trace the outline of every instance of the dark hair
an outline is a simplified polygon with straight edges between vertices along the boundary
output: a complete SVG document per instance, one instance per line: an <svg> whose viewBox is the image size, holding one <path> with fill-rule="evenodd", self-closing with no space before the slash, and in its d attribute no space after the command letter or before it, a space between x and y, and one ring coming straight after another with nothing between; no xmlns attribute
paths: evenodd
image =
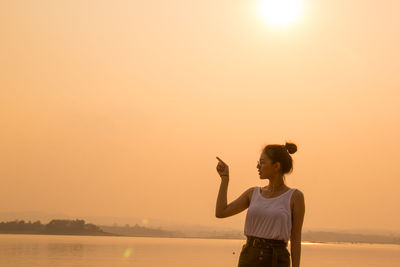
<svg viewBox="0 0 400 267"><path fill-rule="evenodd" d="M285 145L283 145L271 144L266 146L262 151L262 153L266 154L271 160L273 164L274 163L279 162L281 166L282 172L282 174L291 173L293 169L293 162L292 158L289 154L294 154L297 150L297 146L293 143L289 143L287 141Z"/></svg>

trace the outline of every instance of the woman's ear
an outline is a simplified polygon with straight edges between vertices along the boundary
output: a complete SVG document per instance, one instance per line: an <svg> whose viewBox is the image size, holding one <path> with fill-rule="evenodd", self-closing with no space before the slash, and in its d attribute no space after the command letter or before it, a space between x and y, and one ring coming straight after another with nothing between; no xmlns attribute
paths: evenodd
<svg viewBox="0 0 400 267"><path fill-rule="evenodd" d="M275 162L273 165L275 170L278 172L279 171L281 166L280 162Z"/></svg>

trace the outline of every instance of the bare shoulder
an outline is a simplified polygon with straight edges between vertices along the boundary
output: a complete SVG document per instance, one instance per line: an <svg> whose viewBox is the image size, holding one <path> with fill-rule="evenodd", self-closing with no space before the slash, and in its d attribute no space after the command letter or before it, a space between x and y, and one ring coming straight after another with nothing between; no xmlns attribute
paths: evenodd
<svg viewBox="0 0 400 267"><path fill-rule="evenodd" d="M251 202L252 197L254 190L256 187L254 186L249 188L244 192L247 194L249 203Z"/></svg>
<svg viewBox="0 0 400 267"><path fill-rule="evenodd" d="M302 191L298 189L295 189L294 193L293 191L293 196L295 199L299 199L304 198L304 195Z"/></svg>
<svg viewBox="0 0 400 267"><path fill-rule="evenodd" d="M292 195L290 203L291 205L291 209L293 210L294 205L298 203L304 203L304 195L302 191L298 189L295 189Z"/></svg>

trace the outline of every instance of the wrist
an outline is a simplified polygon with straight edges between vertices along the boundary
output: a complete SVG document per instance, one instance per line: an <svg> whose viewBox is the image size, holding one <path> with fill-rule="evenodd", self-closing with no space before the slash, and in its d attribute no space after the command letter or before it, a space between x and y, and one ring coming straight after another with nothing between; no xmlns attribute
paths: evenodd
<svg viewBox="0 0 400 267"><path fill-rule="evenodd" d="M224 182L228 182L229 180L229 175L221 175L220 178L221 176L221 181Z"/></svg>

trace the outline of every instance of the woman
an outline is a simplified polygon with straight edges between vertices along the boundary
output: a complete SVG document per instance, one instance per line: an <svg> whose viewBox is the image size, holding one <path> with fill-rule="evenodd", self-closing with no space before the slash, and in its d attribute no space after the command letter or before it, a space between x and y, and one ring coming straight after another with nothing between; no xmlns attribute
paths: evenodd
<svg viewBox="0 0 400 267"><path fill-rule="evenodd" d="M300 190L286 186L284 182L285 174L291 173L293 169L292 157L289 155L297 152L297 146L291 142L284 145L267 145L262 151L257 167L259 173L260 179L269 179L269 184L263 188L259 187L251 187L231 203L227 204L227 191L229 179L229 166L217 156L218 161L217 170L221 178L221 182L216 205L216 218L224 218L237 214L248 208L245 222L244 233L247 237L247 241L243 246L239 258L238 267L253 267L257 266L286 267L290 267L290 256L293 267L300 267L301 241L301 233L305 210L304 195ZM291 255L287 249L287 245L289 238L291 247Z"/></svg>

